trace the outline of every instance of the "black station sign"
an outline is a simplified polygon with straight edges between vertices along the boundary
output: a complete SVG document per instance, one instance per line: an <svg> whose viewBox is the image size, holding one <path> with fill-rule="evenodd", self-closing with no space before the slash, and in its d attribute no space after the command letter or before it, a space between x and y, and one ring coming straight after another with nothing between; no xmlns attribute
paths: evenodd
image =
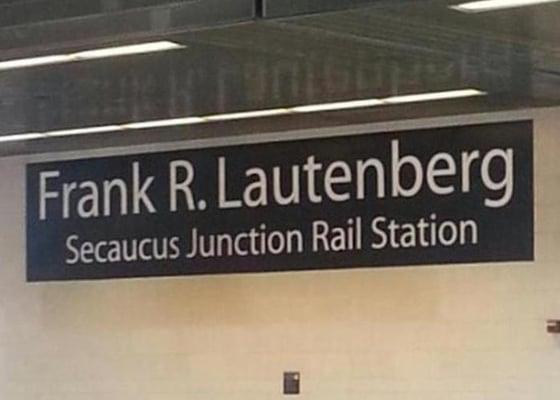
<svg viewBox="0 0 560 400"><path fill-rule="evenodd" d="M307 270L345 268L518 261L533 261L533 122L513 122L276 142L30 164L27 168L27 275L29 281L88 279Z"/></svg>

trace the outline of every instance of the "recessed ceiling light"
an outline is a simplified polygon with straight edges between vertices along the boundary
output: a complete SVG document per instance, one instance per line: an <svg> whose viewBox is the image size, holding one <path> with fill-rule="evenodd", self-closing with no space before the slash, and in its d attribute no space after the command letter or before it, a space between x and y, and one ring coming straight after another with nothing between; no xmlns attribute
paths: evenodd
<svg viewBox="0 0 560 400"><path fill-rule="evenodd" d="M475 1L458 4L459 5L450 6L450 8L460 11L470 13L474 13L485 12L502 9L515 8L557 2L560 0L484 0L482 1Z"/></svg>
<svg viewBox="0 0 560 400"><path fill-rule="evenodd" d="M42 138L46 137L44 136L46 135L39 133L22 133L20 134L15 134L0 136L0 142L11 142L24 141Z"/></svg>
<svg viewBox="0 0 560 400"><path fill-rule="evenodd" d="M210 122L242 119L257 118L282 115L292 113L294 109L284 108L279 108L277 109L270 109L250 111L244 112L228 113L212 115L201 117L206 121Z"/></svg>
<svg viewBox="0 0 560 400"><path fill-rule="evenodd" d="M88 134L103 133L117 131L125 129L119 125L107 125L105 126L100 126L77 128L45 132L44 133L45 136L55 136L53 137L62 136L70 136Z"/></svg>
<svg viewBox="0 0 560 400"><path fill-rule="evenodd" d="M152 42L139 44L104 48L84 51L71 54L78 60L85 60L105 58L141 54L174 50L185 48L185 46L171 41L159 41L157 42Z"/></svg>
<svg viewBox="0 0 560 400"><path fill-rule="evenodd" d="M28 140L51 137L67 136L133 130L188 125L219 121L256 118L292 114L342 110L400 104L462 98L485 95L488 93L475 89L456 90L395 96L382 99L375 98L371 99L353 100L342 102L327 103L280 108L273 109L255 110L240 112L201 116L133 122L122 124L75 128L37 133L25 133L0 136L0 142L7 142Z"/></svg>
<svg viewBox="0 0 560 400"><path fill-rule="evenodd" d="M124 56L181 49L187 47L171 41L159 41L140 44L103 48L84 51L66 54L51 55L36 57L11 60L4 61L0 61L0 71L33 67L74 62L113 57Z"/></svg>
<svg viewBox="0 0 560 400"><path fill-rule="evenodd" d="M201 123L205 121L202 117L186 117L184 118L176 118L172 119L156 120L139 122L135 122L119 125L124 129L130 129L134 130L139 129L144 129L165 127L187 125Z"/></svg>
<svg viewBox="0 0 560 400"><path fill-rule="evenodd" d="M327 103L307 105L293 107L291 108L294 112L305 113L327 111L340 110L358 108L364 108L378 106L383 105L383 101L374 98L374 99L357 100Z"/></svg>
<svg viewBox="0 0 560 400"><path fill-rule="evenodd" d="M52 55L50 56L38 57L32 58L20 59L5 61L0 61L0 71L7 70L25 68L47 65L65 63L73 61L69 55Z"/></svg>
<svg viewBox="0 0 560 400"><path fill-rule="evenodd" d="M486 93L479 90L473 89L465 89L461 90L449 91L426 93L396 96L390 97L381 100L385 104L397 104L421 102L433 101L451 99L462 98L485 95Z"/></svg>

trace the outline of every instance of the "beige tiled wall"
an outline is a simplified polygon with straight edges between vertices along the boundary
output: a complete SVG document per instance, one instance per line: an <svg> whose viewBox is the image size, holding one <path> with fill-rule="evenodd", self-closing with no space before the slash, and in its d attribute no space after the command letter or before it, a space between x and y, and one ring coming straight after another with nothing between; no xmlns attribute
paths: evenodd
<svg viewBox="0 0 560 400"><path fill-rule="evenodd" d="M358 270L255 275L36 284L25 284L24 158L0 158L0 400L214 400L281 399L282 371L293 370L302 371L302 399L343 400L543 400L560 398L560 339L546 333L545 320L560 315L560 137L560 109L525 113L535 116L536 220L536 263Z"/></svg>

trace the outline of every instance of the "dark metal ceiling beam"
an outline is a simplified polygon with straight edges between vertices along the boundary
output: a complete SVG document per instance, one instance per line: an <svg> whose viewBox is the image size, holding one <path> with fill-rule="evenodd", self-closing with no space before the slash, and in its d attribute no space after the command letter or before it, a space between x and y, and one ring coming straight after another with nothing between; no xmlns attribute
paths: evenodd
<svg viewBox="0 0 560 400"><path fill-rule="evenodd" d="M393 7L410 3L418 4L423 2L428 3L438 2L442 4L442 0L261 0L263 4L262 7L262 14L264 18L276 18L291 17L300 15L342 10L365 6L383 6L389 5Z"/></svg>

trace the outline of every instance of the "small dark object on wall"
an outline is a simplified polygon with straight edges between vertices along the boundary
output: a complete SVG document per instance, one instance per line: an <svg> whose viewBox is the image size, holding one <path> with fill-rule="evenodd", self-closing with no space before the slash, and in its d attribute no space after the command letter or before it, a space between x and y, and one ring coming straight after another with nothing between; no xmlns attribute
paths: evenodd
<svg viewBox="0 0 560 400"><path fill-rule="evenodd" d="M551 334L560 334L560 320L551 320L547 321L547 332Z"/></svg>
<svg viewBox="0 0 560 400"><path fill-rule="evenodd" d="M300 380L301 376L299 372L284 372L283 391L284 395L296 395L300 394Z"/></svg>

